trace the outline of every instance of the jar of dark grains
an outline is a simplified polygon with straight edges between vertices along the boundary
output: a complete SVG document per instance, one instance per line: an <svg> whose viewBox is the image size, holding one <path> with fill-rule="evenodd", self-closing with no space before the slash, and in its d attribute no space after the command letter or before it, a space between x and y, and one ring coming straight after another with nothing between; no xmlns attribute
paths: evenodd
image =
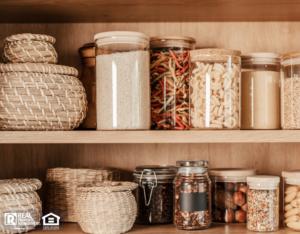
<svg viewBox="0 0 300 234"><path fill-rule="evenodd" d="M208 228L211 224L212 220L211 213L211 182L208 175L206 170L209 162L205 160L190 160L186 161L176 161L177 173L174 182L174 192L175 196L174 201L174 224L178 229L187 230L191 230L204 229Z"/></svg>
<svg viewBox="0 0 300 234"><path fill-rule="evenodd" d="M160 165L148 165L137 167L133 174L134 176L134 182L138 183L139 185L135 192L136 194L137 206L138 206L136 222L138 224L155 224L172 223L173 219L173 182L175 175L176 170L174 166Z"/></svg>

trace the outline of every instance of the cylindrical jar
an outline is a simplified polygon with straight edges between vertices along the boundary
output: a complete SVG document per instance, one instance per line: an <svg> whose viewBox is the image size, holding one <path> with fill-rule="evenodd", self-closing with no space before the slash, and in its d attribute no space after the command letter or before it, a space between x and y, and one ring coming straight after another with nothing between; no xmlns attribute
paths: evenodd
<svg viewBox="0 0 300 234"><path fill-rule="evenodd" d="M281 127L285 130L300 129L300 69L300 52L292 53L281 55L281 113Z"/></svg>
<svg viewBox="0 0 300 234"><path fill-rule="evenodd" d="M257 176L251 176L247 177L248 190L247 197L247 226L248 230L252 231L263 232L273 232L279 230L279 189L280 177L276 176L271 176L259 175Z"/></svg>
<svg viewBox="0 0 300 234"><path fill-rule="evenodd" d="M190 54L190 50L195 49L195 39L189 37L167 36L161 37L153 37L150 39L151 59L150 69L151 81L151 129L166 130L185 130L189 129L189 73L190 67L189 62Z"/></svg>
<svg viewBox="0 0 300 234"><path fill-rule="evenodd" d="M256 175L257 173L257 169L231 168L218 168L214 169L209 169L208 172L212 185L212 222L229 223L242 223L246 222L247 206L247 185L246 180L247 176Z"/></svg>
<svg viewBox="0 0 300 234"><path fill-rule="evenodd" d="M89 129L93 130L96 129L96 82L95 59L95 44L93 43L88 43L83 46L84 47L79 48L79 53L81 57L82 61L82 70L81 77L80 79L85 89L87 96L88 106L88 110L85 118L82 123L79 127L79 129Z"/></svg>
<svg viewBox="0 0 300 234"><path fill-rule="evenodd" d="M242 65L241 88L241 129L280 129L280 65L279 54L271 53L252 53L250 54L242 55Z"/></svg>
<svg viewBox="0 0 300 234"><path fill-rule="evenodd" d="M176 228L183 230L193 230L204 229L208 228L211 224L211 182L209 178L206 170L209 162L205 160L189 160L187 161L177 161L176 164L177 171L176 173L176 177L174 181L174 224Z"/></svg>
<svg viewBox="0 0 300 234"><path fill-rule="evenodd" d="M300 231L300 170L291 170L289 171L284 171L282 172L283 182L283 191L284 197L283 201L284 213L284 227L287 229L295 231Z"/></svg>
<svg viewBox="0 0 300 234"><path fill-rule="evenodd" d="M190 73L190 129L240 129L240 123L240 58L241 52L227 49L201 49L197 50L191 51L190 66L191 66Z"/></svg>
<svg viewBox="0 0 300 234"><path fill-rule="evenodd" d="M134 182L139 184L138 188L135 191L135 195L137 202L138 209L137 210L136 224L157 224L172 223L173 219L173 180L174 180L176 171L174 166L162 165L147 165L145 166L138 166L133 173L134 177Z"/></svg>
<svg viewBox="0 0 300 234"><path fill-rule="evenodd" d="M95 35L96 55L96 69L97 121L97 130L148 130L150 127L150 108L149 53L149 36L145 34L137 32L114 31L112 32L106 32Z"/></svg>

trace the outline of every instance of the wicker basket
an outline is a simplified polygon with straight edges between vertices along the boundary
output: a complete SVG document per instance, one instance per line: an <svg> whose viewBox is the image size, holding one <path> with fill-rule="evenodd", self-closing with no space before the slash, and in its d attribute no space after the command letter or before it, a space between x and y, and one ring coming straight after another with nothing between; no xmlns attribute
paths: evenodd
<svg viewBox="0 0 300 234"><path fill-rule="evenodd" d="M0 129L5 130L72 130L80 125L85 117L87 110L87 101L86 94L81 82L74 76L78 74L77 69L56 65L26 63L24 64L1 64L0 67L0 82ZM43 73L38 73L38 71L43 71Z"/></svg>
<svg viewBox="0 0 300 234"><path fill-rule="evenodd" d="M46 178L48 195L47 199L47 210L61 210L61 221L68 222L77 222L74 206L77 195L77 186L81 186L85 184L91 184L94 182L101 182L107 180L111 181L115 181L120 179L120 171L116 169L109 168L89 169L81 169L60 168L56 168L52 169L48 169Z"/></svg>
<svg viewBox="0 0 300 234"><path fill-rule="evenodd" d="M26 63L30 62L37 63L57 63L58 59L57 53L53 45L56 41L54 37L49 36L45 35L31 34L26 33L28 34L23 34L13 35L4 39L5 46L4 49L3 58L5 62L22 63Z"/></svg>
<svg viewBox="0 0 300 234"><path fill-rule="evenodd" d="M0 233L20 233L27 232L35 228L40 221L42 217L42 204L38 195L35 191L41 187L42 183L37 179L14 179L10 180L0 180ZM20 223L16 226L5 225L2 223L4 219L5 213L10 213L8 214L15 213L13 212L30 214L31 218L34 223L27 223L27 225L20 225Z"/></svg>
<svg viewBox="0 0 300 234"><path fill-rule="evenodd" d="M131 191L135 189L138 185L136 183L126 182L105 182L95 187L84 186L78 188L79 193L75 204L75 209L78 222L84 232L94 234L115 234L124 233L130 230L132 227L136 218L137 210L137 205L134 197Z"/></svg>

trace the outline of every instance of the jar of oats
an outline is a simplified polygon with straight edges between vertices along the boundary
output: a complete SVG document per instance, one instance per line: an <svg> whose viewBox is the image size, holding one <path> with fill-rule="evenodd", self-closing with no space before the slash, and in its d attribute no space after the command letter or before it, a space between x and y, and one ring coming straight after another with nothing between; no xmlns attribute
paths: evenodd
<svg viewBox="0 0 300 234"><path fill-rule="evenodd" d="M241 52L239 51L227 49L201 49L189 52L191 56L190 61L191 70L190 68L190 129L240 129L240 123L240 58Z"/></svg>
<svg viewBox="0 0 300 234"><path fill-rule="evenodd" d="M281 73L282 71L281 78L281 125L282 129L300 129L300 52L290 53L281 55Z"/></svg>
<svg viewBox="0 0 300 234"><path fill-rule="evenodd" d="M276 176L258 175L260 176L248 176L247 179L248 190L247 193L247 226L248 230L252 231L263 232L271 232L279 230L279 189L280 177Z"/></svg>
<svg viewBox="0 0 300 234"><path fill-rule="evenodd" d="M291 230L296 231L300 231L300 170L292 170L288 171L283 171L282 174L283 179L284 183L283 190L284 198L283 202L284 208L284 227Z"/></svg>

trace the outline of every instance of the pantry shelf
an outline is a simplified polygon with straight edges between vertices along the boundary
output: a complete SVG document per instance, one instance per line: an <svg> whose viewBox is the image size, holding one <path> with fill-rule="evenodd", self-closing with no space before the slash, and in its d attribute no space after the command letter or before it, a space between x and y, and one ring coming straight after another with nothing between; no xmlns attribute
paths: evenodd
<svg viewBox="0 0 300 234"><path fill-rule="evenodd" d="M0 23L52 23L65 22L63 23L80 22L181 22L234 21L300 21L300 2L293 0L210 0L187 0L183 1L177 0L164 0L166 1L154 0L150 1L146 0L68 0L63 1L59 0L46 1L26 0L11 0L7 1L0 1Z"/></svg>
<svg viewBox="0 0 300 234"><path fill-rule="evenodd" d="M0 135L0 144L97 144L102 143L106 144L113 143L295 143L300 142L300 131L294 130L265 130L250 131L244 130L225 130L199 131L196 130L192 131L75 131L53 132L15 131L2 131Z"/></svg>

